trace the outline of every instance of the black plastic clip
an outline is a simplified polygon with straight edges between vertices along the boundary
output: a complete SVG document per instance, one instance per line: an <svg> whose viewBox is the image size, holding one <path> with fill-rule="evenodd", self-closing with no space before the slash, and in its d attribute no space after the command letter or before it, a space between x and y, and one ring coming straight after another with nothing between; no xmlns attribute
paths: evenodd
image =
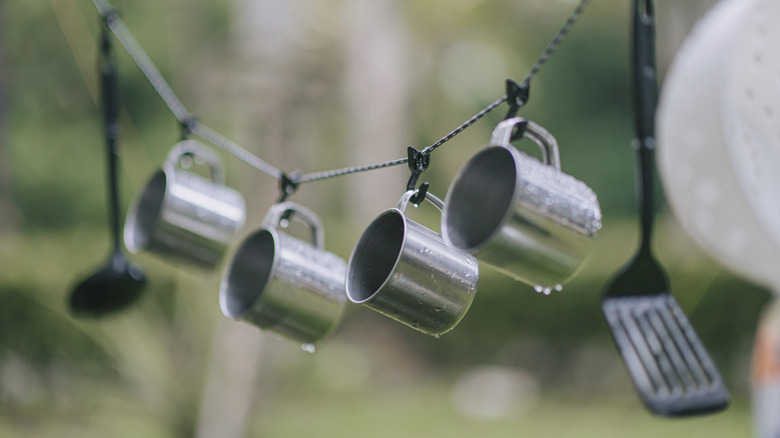
<svg viewBox="0 0 780 438"><path fill-rule="evenodd" d="M430 161L430 155L417 150L410 145L407 150L408 154L408 159L407 164L412 174L407 184L407 190L413 190L417 183L420 174L427 169Z"/></svg>
<svg viewBox="0 0 780 438"><path fill-rule="evenodd" d="M183 120L179 121L181 132L181 141L188 139L191 135L195 126L199 123L197 117L193 115L189 115Z"/></svg>
<svg viewBox="0 0 780 438"><path fill-rule="evenodd" d="M510 107L505 119L515 117L519 109L527 103L530 95L530 87L527 81L520 85L511 79L506 79L506 88L507 102Z"/></svg>
<svg viewBox="0 0 780 438"><path fill-rule="evenodd" d="M117 19L119 18L119 12L117 7L111 6L100 11L101 19L104 25L107 27Z"/></svg>
<svg viewBox="0 0 780 438"><path fill-rule="evenodd" d="M407 162L411 175L407 183L407 190L414 190L417 184L420 174L426 170L430 162L430 155L421 151L417 151L414 147L409 146L407 150L408 156L408 160ZM425 191L427 191L428 183L421 184L420 191L422 193L422 197L418 196L420 193L416 194L411 200L412 203L417 206L425 199Z"/></svg>
<svg viewBox="0 0 780 438"><path fill-rule="evenodd" d="M297 172L293 172L292 174L282 173L280 180L280 189L282 194L277 202L278 203L284 202L288 196L292 195L297 189L299 185L299 181L297 179L298 175Z"/></svg>
<svg viewBox="0 0 780 438"><path fill-rule="evenodd" d="M510 139L511 141L517 140L523 138L523 137L528 125L528 121L523 119L523 120L515 124L512 131Z"/></svg>
<svg viewBox="0 0 780 438"><path fill-rule="evenodd" d="M423 182L420 186L417 192L410 198L410 202L417 207L425 200L429 186L429 182Z"/></svg>

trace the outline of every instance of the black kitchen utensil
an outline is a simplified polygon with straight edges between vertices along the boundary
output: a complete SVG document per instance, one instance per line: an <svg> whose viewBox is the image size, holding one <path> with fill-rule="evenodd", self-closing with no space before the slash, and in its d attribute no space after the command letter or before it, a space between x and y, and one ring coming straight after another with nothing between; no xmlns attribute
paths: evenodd
<svg viewBox="0 0 780 438"><path fill-rule="evenodd" d="M641 234L640 246L634 258L625 266L608 287L602 305L603 312L617 347L633 380L638 393L648 409L656 415L672 417L700 414L722 410L729 404L729 394L718 371L685 315L671 294L666 274L651 252L651 236L654 212L653 200L654 180L654 117L657 95L654 40L655 36L652 0L634 0L633 23L633 69L637 138L634 144L638 157Z"/></svg>
<svg viewBox="0 0 780 438"><path fill-rule="evenodd" d="M127 260L122 250L119 239L119 199L117 183L117 160L118 118L119 110L117 68L111 52L111 44L107 22L101 37L101 80L102 102L105 114L106 141L108 161L108 179L111 237L113 241L113 253L106 265L84 280L75 288L70 297L70 309L73 316L96 317L121 310L133 303L141 295L146 283L146 278L141 268Z"/></svg>

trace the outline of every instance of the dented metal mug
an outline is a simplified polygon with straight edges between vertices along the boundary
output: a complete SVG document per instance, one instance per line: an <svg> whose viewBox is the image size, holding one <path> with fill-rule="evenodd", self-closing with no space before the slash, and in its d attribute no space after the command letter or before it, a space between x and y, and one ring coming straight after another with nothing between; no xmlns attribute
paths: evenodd
<svg viewBox="0 0 780 438"><path fill-rule="evenodd" d="M347 269L346 292L350 301L362 304L393 319L429 335L438 336L452 329L463 317L472 303L478 285L479 271L477 260L467 253L446 245L440 235L406 217L404 213L409 202L415 191L408 191L401 198L397 207L383 211L365 230L352 252ZM425 198L440 210L444 207L442 201L428 193Z"/></svg>
<svg viewBox="0 0 780 438"><path fill-rule="evenodd" d="M562 284L575 274L590 252L597 233L601 226L601 213L596 194L584 183L561 171L557 142L549 132L535 123L516 116L502 122L494 129L489 146L472 157L456 176L447 194L441 227L445 241L454 247L469 252L506 275L534 286L538 292L560 289ZM519 131L542 148L542 162L519 151L510 143Z"/></svg>
<svg viewBox="0 0 780 438"><path fill-rule="evenodd" d="M184 140L173 147L162 167L151 178L129 212L124 229L124 240L128 250L134 253L145 250L201 268L213 268L219 264L236 232L243 226L246 214L245 200L239 192L224 185L224 176L221 159L214 151L202 144L192 140ZM211 174L210 180L181 167L184 159L208 166Z"/></svg>
<svg viewBox="0 0 780 438"><path fill-rule="evenodd" d="M290 202L284 202L272 205L263 221L263 228L249 235L238 248L223 277L220 290L220 304L223 314L231 319L244 320L263 329L267 329L305 344L313 344L321 339L341 322L347 301L344 287L346 264L340 257L324 250L324 236L321 222L317 215L300 205ZM289 217L300 219L307 224L311 232L312 243L304 242L277 229L281 221Z"/></svg>

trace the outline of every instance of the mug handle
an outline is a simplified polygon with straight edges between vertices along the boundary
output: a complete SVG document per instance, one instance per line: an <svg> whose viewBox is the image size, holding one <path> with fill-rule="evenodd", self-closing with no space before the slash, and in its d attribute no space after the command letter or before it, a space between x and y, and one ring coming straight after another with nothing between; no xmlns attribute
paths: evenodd
<svg viewBox="0 0 780 438"><path fill-rule="evenodd" d="M536 123L521 117L513 117L500 122L493 131L490 142L490 146L498 146L507 147L511 146L512 137L516 127L520 125L524 125L523 135L529 138L541 148L543 161L546 164L560 171L560 161L558 145L554 136L545 129Z"/></svg>
<svg viewBox="0 0 780 438"><path fill-rule="evenodd" d="M271 206L262 222L262 227L273 228L277 228L282 220L294 215L303 221L310 227L311 239L315 246L320 249L324 249L324 239L323 226L319 217L311 210L293 202L282 202Z"/></svg>
<svg viewBox="0 0 780 438"><path fill-rule="evenodd" d="M397 208L403 213L404 213L411 199L420 190L409 190L403 194L398 203ZM437 197L430 193L426 193L425 198L441 212L443 212L445 205L443 201Z"/></svg>
<svg viewBox="0 0 780 438"><path fill-rule="evenodd" d="M174 165L179 165L183 157L187 156L202 159L205 165L210 169L211 175L211 179L216 182L224 185L225 181L225 177L223 169L223 164L220 156L211 149L204 145L194 140L185 140L176 144L170 151L167 156L166 161Z"/></svg>

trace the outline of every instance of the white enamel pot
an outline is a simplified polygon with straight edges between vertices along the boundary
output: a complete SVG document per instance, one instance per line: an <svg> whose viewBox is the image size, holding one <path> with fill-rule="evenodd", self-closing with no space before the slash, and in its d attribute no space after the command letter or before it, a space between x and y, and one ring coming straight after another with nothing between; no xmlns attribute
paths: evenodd
<svg viewBox="0 0 780 438"><path fill-rule="evenodd" d="M763 285L780 285L780 125L780 25L780 0L723 0L700 20L675 57L664 82L657 115L658 165L665 191L673 210L683 227L708 253L735 272Z"/></svg>

